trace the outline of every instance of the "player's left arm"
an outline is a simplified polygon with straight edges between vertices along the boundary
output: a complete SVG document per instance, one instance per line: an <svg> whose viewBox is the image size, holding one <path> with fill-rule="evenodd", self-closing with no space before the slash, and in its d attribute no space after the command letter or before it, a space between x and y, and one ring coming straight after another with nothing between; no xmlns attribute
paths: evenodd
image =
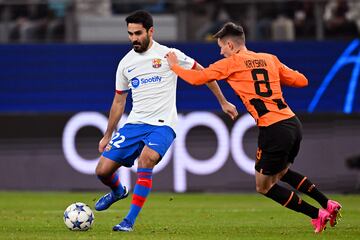
<svg viewBox="0 0 360 240"><path fill-rule="evenodd" d="M288 67L284 64L280 62L280 60L276 57L275 56L275 61L278 66L280 79L281 84L284 85L292 87L298 87L298 88L302 87L306 87L308 84L308 79L301 73Z"/></svg>
<svg viewBox="0 0 360 240"><path fill-rule="evenodd" d="M230 116L230 118L234 120L238 115L238 113L236 107L232 103L228 102L224 95L223 94L218 84L215 80L214 80L207 83L206 84L209 89L210 89L217 99L222 108L223 112ZM197 70L202 70L205 68L202 66L198 63L197 62L194 69Z"/></svg>

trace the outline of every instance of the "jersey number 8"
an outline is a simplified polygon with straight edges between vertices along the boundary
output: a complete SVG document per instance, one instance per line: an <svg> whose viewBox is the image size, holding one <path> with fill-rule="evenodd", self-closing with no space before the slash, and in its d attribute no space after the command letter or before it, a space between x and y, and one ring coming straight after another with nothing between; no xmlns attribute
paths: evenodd
<svg viewBox="0 0 360 240"><path fill-rule="evenodd" d="M267 69L262 68L258 68L251 71L252 77L254 81L254 85L256 94L262 97L271 97L272 95L272 90L270 86L269 78ZM259 117L260 117L269 112L263 100L259 98L254 98L250 100L250 102L254 107L257 112ZM280 110L287 107L287 105L281 100L283 99L272 99L273 102L275 102ZM266 91L261 91L261 84L265 84ZM262 76L262 79L259 79L259 76Z"/></svg>

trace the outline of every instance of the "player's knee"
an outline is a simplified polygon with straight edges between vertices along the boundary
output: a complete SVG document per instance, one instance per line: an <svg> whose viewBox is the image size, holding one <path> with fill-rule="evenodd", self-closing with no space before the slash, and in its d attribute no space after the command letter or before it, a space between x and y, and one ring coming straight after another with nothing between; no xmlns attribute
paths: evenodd
<svg viewBox="0 0 360 240"><path fill-rule="evenodd" d="M95 170L95 174L100 177L105 177L109 176L110 173L102 166L104 165L98 164Z"/></svg>
<svg viewBox="0 0 360 240"><path fill-rule="evenodd" d="M256 191L261 194L263 194L263 195L267 193L269 189L267 186L260 184L256 184Z"/></svg>
<svg viewBox="0 0 360 240"><path fill-rule="evenodd" d="M141 168L154 168L161 158L159 154L156 152L150 149L145 149L142 153L138 159L138 167Z"/></svg>
<svg viewBox="0 0 360 240"><path fill-rule="evenodd" d="M150 158L142 158L138 159L138 167L141 168L154 168L158 161L158 159Z"/></svg>

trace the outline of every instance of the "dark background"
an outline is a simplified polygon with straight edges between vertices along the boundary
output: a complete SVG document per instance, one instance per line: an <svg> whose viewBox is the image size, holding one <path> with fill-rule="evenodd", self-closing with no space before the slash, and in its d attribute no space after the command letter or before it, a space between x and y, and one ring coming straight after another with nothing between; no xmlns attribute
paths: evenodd
<svg viewBox="0 0 360 240"><path fill-rule="evenodd" d="M83 111L96 111L107 112L110 107L115 89L115 75L118 63L121 59L130 49L130 44L113 45L87 44L89 45L41 44L43 45L0 45L0 113L27 112L54 113L64 113ZM256 51L273 53L286 65L305 74L309 80L309 87L301 89L284 88L284 95L287 102L296 112L305 113L324 79L350 43L354 44L355 48L351 56L359 58L358 53L360 46L358 39L351 42L327 41L320 42L310 41L288 42L264 42L248 43L248 49ZM342 66L324 92L313 112L327 112L342 113L352 73L355 72L354 61ZM209 110L219 112L219 107L215 99L205 86L195 87L179 80L178 85L177 105L179 111ZM197 43L179 44L166 43L170 47L176 47L195 59L204 67L221 58L218 47L216 43ZM221 81L221 86L226 96L242 110L244 109L232 90L226 83ZM359 83L355 88L352 112L360 112Z"/></svg>
<svg viewBox="0 0 360 240"><path fill-rule="evenodd" d="M95 176L80 173L71 167L66 160L62 148L62 136L64 128L69 119L77 113L84 111L95 111L106 115L111 105L115 86L115 73L118 62L130 48L129 44L121 45L100 45L96 44L80 45L50 44L44 45L0 45L0 189L16 190L92 190L105 189ZM360 97L359 83L355 87L352 114L344 114L343 109L351 76L354 72L354 63L350 62L340 68L323 94L313 113L308 112L308 107L326 76L351 42L327 41L321 42L309 41L299 42L265 42L249 43L247 48L257 51L264 51L276 54L285 64L304 73L309 79L309 87L301 89L284 88L284 95L287 102L299 116L304 126L304 138L301 150L293 168L308 176L323 190L335 192L348 192L359 191L359 171L346 167L346 159L360 154L359 144L360 140ZM187 191L255 191L254 176L246 173L239 168L230 155L222 168L212 174L202 175L186 174L187 184ZM179 79L177 102L179 112L185 115L197 111L207 111L215 113L226 125L230 134L234 123L221 113L217 101L206 87L193 87ZM186 149L196 159L206 159L212 156L218 143L214 133L208 127L195 127L189 132L186 142ZM219 50L215 43L170 44L167 45L179 48L205 66L220 58ZM102 135L101 131L93 127L85 127L79 131L76 140L76 149L83 158L92 159L98 158L97 145ZM169 164L154 177L154 189L166 191L174 191L173 157ZM257 136L257 128L252 128L246 133L243 143L246 154L252 159L255 155ZM245 113L241 103L226 83L222 81L221 86L228 99L237 105L241 114ZM359 44L356 39L353 43L356 47L354 57L358 59ZM136 176L132 173L133 182Z"/></svg>

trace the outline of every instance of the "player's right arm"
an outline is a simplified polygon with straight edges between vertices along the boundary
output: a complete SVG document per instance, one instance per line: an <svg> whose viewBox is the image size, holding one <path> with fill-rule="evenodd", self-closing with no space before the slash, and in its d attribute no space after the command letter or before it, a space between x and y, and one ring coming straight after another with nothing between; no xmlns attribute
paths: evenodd
<svg viewBox="0 0 360 240"><path fill-rule="evenodd" d="M111 139L113 133L116 129L117 125L120 120L125 108L126 100L128 93L129 92L116 92L113 101L110 111L108 123L107 128L103 137L100 141L99 143L99 147L98 148L99 152L103 152L106 146L109 142Z"/></svg>
<svg viewBox="0 0 360 240"><path fill-rule="evenodd" d="M124 62L126 62L126 56L120 62L117 69L116 76L116 91L110 111L108 123L107 128L103 137L100 141L98 148L99 152L103 152L106 146L110 141L112 137L113 133L116 129L117 125L120 120L125 108L126 100L129 91L128 82L124 73Z"/></svg>

